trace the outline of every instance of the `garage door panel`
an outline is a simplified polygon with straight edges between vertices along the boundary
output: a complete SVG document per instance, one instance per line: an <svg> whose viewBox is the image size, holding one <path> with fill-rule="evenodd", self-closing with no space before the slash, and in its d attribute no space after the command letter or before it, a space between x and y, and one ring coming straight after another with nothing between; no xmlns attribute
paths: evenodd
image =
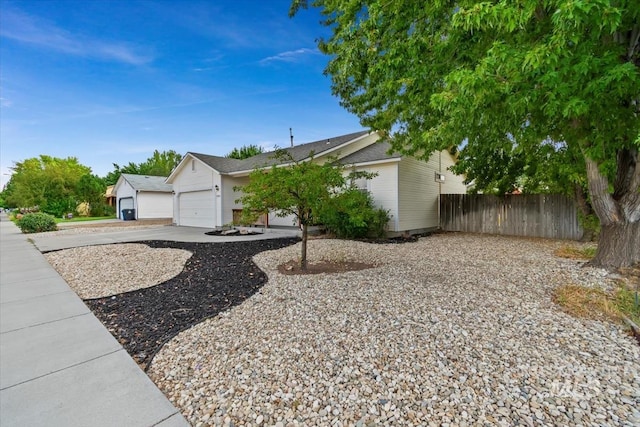
<svg viewBox="0 0 640 427"><path fill-rule="evenodd" d="M215 227L215 199L212 191L196 191L198 192L180 193L179 204L180 225L198 227Z"/></svg>
<svg viewBox="0 0 640 427"><path fill-rule="evenodd" d="M133 209L134 207L134 203L133 198L129 197L131 198L126 198L120 199L120 208L121 210L126 209Z"/></svg>

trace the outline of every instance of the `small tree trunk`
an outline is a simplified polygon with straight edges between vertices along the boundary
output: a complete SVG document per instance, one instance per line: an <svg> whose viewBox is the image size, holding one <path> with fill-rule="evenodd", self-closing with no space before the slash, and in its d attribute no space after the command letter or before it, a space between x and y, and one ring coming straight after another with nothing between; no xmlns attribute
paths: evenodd
<svg viewBox="0 0 640 427"><path fill-rule="evenodd" d="M578 208L579 214L579 220L583 230L583 234L579 240L583 242L590 242L596 240L596 230L594 226L592 218L597 218L593 210L588 202L587 197L581 185L575 182L574 187L574 199Z"/></svg>
<svg viewBox="0 0 640 427"><path fill-rule="evenodd" d="M618 269L622 267L630 267L637 263L640 263L640 222L619 222L601 227L601 230L596 255L589 264L595 267L611 269Z"/></svg>
<svg viewBox="0 0 640 427"><path fill-rule="evenodd" d="M302 226L302 236L301 253L300 266L302 270L306 270L307 268L307 244L308 230L308 226L305 221Z"/></svg>

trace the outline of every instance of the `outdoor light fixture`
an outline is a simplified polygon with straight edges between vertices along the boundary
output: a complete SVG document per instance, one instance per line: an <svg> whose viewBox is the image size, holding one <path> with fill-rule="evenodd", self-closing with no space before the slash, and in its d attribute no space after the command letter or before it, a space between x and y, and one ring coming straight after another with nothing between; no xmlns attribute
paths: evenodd
<svg viewBox="0 0 640 427"><path fill-rule="evenodd" d="M214 187L216 191L219 191L219 186L216 184Z"/></svg>

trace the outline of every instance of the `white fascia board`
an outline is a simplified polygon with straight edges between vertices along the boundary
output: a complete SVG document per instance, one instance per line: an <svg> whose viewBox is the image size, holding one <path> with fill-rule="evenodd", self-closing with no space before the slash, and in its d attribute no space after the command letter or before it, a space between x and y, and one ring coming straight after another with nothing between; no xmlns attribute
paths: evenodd
<svg viewBox="0 0 640 427"><path fill-rule="evenodd" d="M348 167L367 166L392 163L397 163L401 161L402 160L401 156L396 158L386 159L382 160L378 160L366 162L354 163L346 165L344 166Z"/></svg>

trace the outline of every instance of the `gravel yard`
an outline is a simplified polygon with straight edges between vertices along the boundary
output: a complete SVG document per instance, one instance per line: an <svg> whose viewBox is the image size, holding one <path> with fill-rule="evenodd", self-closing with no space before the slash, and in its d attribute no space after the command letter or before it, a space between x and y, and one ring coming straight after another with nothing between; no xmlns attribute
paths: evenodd
<svg viewBox="0 0 640 427"><path fill-rule="evenodd" d="M640 421L640 346L617 325L571 318L550 300L554 287L569 283L592 286L607 286L606 272L552 254L563 242L449 233L431 236L406 244L380 244L322 239L309 241L310 261L348 262L374 265L364 270L330 274L300 275L280 274L278 266L299 256L299 243L286 239L229 243L145 242L77 248L46 254L69 283L87 299L86 303L141 365L145 366L158 348L169 339L153 359L148 374L193 425L359 426L488 425L638 425ZM130 271L144 267L144 273L123 287L122 277L107 273L114 268ZM141 252L139 257L120 256L134 249Z"/></svg>
<svg viewBox="0 0 640 427"><path fill-rule="evenodd" d="M83 299L92 299L105 297L150 287L165 282L181 273L188 259L192 256L191 252L182 249L164 248L155 248L142 244L116 244L73 248L59 251L48 252L45 256L48 262L59 272L74 291ZM78 260L82 260L82 268L77 268Z"/></svg>
<svg viewBox="0 0 640 427"><path fill-rule="evenodd" d="M388 425L638 425L640 421L640 346L617 325L576 319L565 314L550 300L553 288L562 284L605 285L605 271L580 267L582 263L553 256L560 242L445 233L402 245L382 245L322 239L310 241L310 260L348 261L376 264L375 268L345 273L310 275L281 275L276 266L298 256L300 244L258 254L253 259L269 276L269 282L242 304L180 333L165 345L153 361L148 374L193 425L323 425L343 426Z"/></svg>

